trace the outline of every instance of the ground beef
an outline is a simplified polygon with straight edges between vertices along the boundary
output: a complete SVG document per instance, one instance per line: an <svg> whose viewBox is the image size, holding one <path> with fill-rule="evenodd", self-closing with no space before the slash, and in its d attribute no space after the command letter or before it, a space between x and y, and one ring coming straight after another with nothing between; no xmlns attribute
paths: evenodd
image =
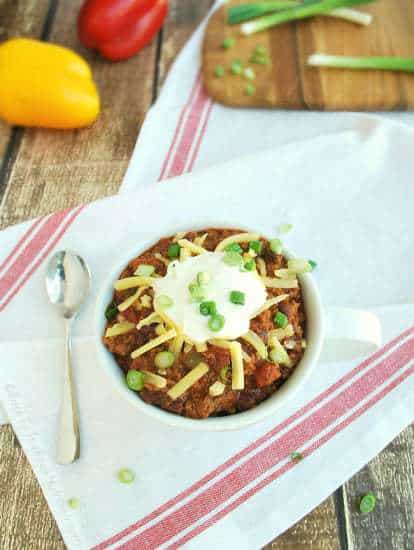
<svg viewBox="0 0 414 550"><path fill-rule="evenodd" d="M285 314L293 328L295 334L290 338L288 353L292 364L288 367L260 359L254 349L242 339L239 340L245 353L249 354L250 360L244 361L245 389L241 391L231 390L231 362L229 350L208 344L206 351L198 352L194 350L180 353L173 366L161 374L167 379L167 386L162 389L146 384L143 390L137 393L145 402L176 414L198 419L231 414L250 409L270 396L289 378L303 355L302 341L305 336L305 316L301 288L296 289L268 289L269 297L288 294L288 299L268 309L251 321L250 328L266 342L269 331L275 330L274 316L279 311ZM103 337L103 343L112 354L122 370L126 373L131 369L151 372L160 374L154 363L154 357L158 352L168 349L167 345L162 345L135 359L130 358L131 352L156 336L154 324L113 338ZM173 236L162 239L142 254L130 261L119 278L131 277L140 264L154 265L156 275L164 276L166 272L166 266L158 254L168 259L168 246L173 240ZM152 312L152 306L148 308L148 300L152 302L153 294L152 289L146 289L140 298L124 312L116 314L107 322L107 327L121 321L128 321L135 324ZM173 401L166 392L202 360L209 366L208 372L181 397ZM231 235L242 232L237 229L218 229L214 228L195 232L188 232L184 237L191 241L207 233L202 246L208 250L214 250L219 242ZM267 240L261 238L262 248L260 255L263 259L269 276L274 276L274 270L287 267L287 262L283 256L272 252ZM137 289L130 289L123 291L115 291L110 306L115 307L135 293ZM214 397L209 395L209 387L218 380L225 383L224 394ZM240 245L247 251L248 243ZM147 296L144 303L140 303L143 296Z"/></svg>

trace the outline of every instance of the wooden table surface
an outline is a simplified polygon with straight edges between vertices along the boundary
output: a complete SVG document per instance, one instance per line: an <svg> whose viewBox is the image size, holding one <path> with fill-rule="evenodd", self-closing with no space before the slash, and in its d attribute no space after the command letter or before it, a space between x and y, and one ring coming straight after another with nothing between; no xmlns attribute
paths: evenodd
<svg viewBox="0 0 414 550"><path fill-rule="evenodd" d="M91 129L62 132L31 129L11 128L0 121L0 229L24 220L116 193L120 184L145 114L156 97L171 63L211 4L213 0L172 0L168 19L158 38L139 55L125 63L110 64L80 46L76 38L75 23L81 0L0 0L0 41L13 36L30 36L52 41L74 48L89 60L100 89L103 102L102 115ZM411 425L374 460L317 508L267 547L276 550L360 550L408 550L414 548L414 481L412 457L414 453L414 431ZM10 426L0 427L0 550L61 549L65 546L29 464ZM357 510L359 496L371 490L379 497L375 513L362 517Z"/></svg>

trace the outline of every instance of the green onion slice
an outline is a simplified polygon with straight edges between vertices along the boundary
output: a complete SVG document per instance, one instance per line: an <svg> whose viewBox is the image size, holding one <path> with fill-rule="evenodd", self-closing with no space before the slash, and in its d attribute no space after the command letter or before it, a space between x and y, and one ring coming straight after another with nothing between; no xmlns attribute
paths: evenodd
<svg viewBox="0 0 414 550"><path fill-rule="evenodd" d="M219 78L225 75L225 70L223 66L219 65L217 65L214 70L214 72L215 76Z"/></svg>
<svg viewBox="0 0 414 550"><path fill-rule="evenodd" d="M211 331L216 332L220 331L224 326L225 324L225 317L219 314L216 314L211 316L208 322L208 326Z"/></svg>
<svg viewBox="0 0 414 550"><path fill-rule="evenodd" d="M144 374L141 372L137 370L133 369L132 369L127 372L126 380L127 386L131 389L135 391L141 391L144 387Z"/></svg>
<svg viewBox="0 0 414 550"><path fill-rule="evenodd" d="M167 253L170 259L171 258L178 258L180 254L180 250L181 248L179 244L177 243L170 243L168 247L168 251Z"/></svg>
<svg viewBox="0 0 414 550"><path fill-rule="evenodd" d="M163 351L157 353L154 358L154 362L156 367L160 369L166 369L170 367L174 364L175 360L175 354L169 351Z"/></svg>
<svg viewBox="0 0 414 550"><path fill-rule="evenodd" d="M216 303L213 301L205 301L200 304L200 305L199 309L201 314L205 316L215 315L217 312Z"/></svg>
<svg viewBox="0 0 414 550"><path fill-rule="evenodd" d="M114 319L117 315L118 311L117 306L115 303L116 302L111 302L107 307L105 311L105 316L108 321L110 321Z"/></svg>
<svg viewBox="0 0 414 550"><path fill-rule="evenodd" d="M235 290L230 292L230 302L237 305L244 305L245 303L245 293L238 291Z"/></svg>
<svg viewBox="0 0 414 550"><path fill-rule="evenodd" d="M67 503L70 508L75 509L79 507L79 499L74 497L67 499Z"/></svg>
<svg viewBox="0 0 414 550"><path fill-rule="evenodd" d="M166 295L160 295L156 297L156 302L158 307L162 308L162 309L170 307L174 304L173 299Z"/></svg>
<svg viewBox="0 0 414 550"><path fill-rule="evenodd" d="M304 459L304 457L301 452L295 451L293 452L292 452L290 456L291 458L294 462L298 462Z"/></svg>
<svg viewBox="0 0 414 550"><path fill-rule="evenodd" d="M241 74L243 69L243 65L241 60L234 60L231 65L231 70L232 74L236 75L240 75Z"/></svg>
<svg viewBox="0 0 414 550"><path fill-rule="evenodd" d="M142 264L137 267L137 268L134 274L135 275L139 276L148 277L152 276L155 270L154 266L146 264Z"/></svg>
<svg viewBox="0 0 414 550"><path fill-rule="evenodd" d="M288 324L288 317L283 313L278 311L275 315L274 317L274 321L277 327L278 326L280 328L285 328Z"/></svg>
<svg viewBox="0 0 414 550"><path fill-rule="evenodd" d="M229 37L225 39L224 40L222 44L222 48L228 50L226 49L230 49L235 43L235 39Z"/></svg>
<svg viewBox="0 0 414 550"><path fill-rule="evenodd" d="M365 495L361 498L361 499L359 507L361 513L365 514L373 511L376 505L376 498L374 494L370 493L369 493Z"/></svg>
<svg viewBox="0 0 414 550"><path fill-rule="evenodd" d="M130 484L134 482L135 478L135 474L131 469L127 468L123 468L119 470L117 474L118 480L122 483L126 484Z"/></svg>
<svg viewBox="0 0 414 550"><path fill-rule="evenodd" d="M225 263L230 266L236 266L240 267L243 263L243 259L241 255L237 252L229 251L230 252L226 252L223 258L224 263Z"/></svg>
<svg viewBox="0 0 414 550"><path fill-rule="evenodd" d="M282 252L282 241L278 238L274 238L276 239L272 239L269 244L270 245L270 249L273 253L277 254L281 254Z"/></svg>
<svg viewBox="0 0 414 550"><path fill-rule="evenodd" d="M252 96L254 95L256 90L255 86L251 83L248 83L245 88L244 91L245 95L248 96Z"/></svg>

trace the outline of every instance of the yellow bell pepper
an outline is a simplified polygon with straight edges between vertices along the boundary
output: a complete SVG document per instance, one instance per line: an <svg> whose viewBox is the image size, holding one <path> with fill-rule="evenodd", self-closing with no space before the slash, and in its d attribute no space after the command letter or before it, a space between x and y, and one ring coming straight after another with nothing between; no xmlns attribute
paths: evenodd
<svg viewBox="0 0 414 550"><path fill-rule="evenodd" d="M17 38L6 41L0 45L0 116L12 125L32 126L61 129L77 128L90 125L97 117L100 111L100 100L89 65L79 55L64 47L31 39Z"/></svg>

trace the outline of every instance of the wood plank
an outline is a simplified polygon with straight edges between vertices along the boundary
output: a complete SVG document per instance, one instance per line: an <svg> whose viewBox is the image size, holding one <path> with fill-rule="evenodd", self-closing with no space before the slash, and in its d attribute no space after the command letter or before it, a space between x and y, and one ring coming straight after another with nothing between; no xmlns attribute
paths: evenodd
<svg viewBox="0 0 414 550"><path fill-rule="evenodd" d="M172 63L179 52L214 3L214 0L175 0L170 3L170 8L168 17L163 29L163 39L159 67L159 80L158 91L164 80Z"/></svg>
<svg viewBox="0 0 414 550"><path fill-rule="evenodd" d="M0 549L5 550L27 549L40 550L63 550L65 546L53 517L50 513L36 478L10 426L0 428Z"/></svg>
<svg viewBox="0 0 414 550"><path fill-rule="evenodd" d="M94 75L101 93L102 113L97 121L91 128L71 131L60 131L33 129L25 131L21 146L12 170L0 217L0 226L4 227L32 217L93 200L117 191L131 155L141 123L152 101L157 45L155 40L139 55L123 63L109 63L79 45L76 33L76 17L82 0L75 0L70 2L60 2L49 40L72 48L80 53L91 63Z"/></svg>
<svg viewBox="0 0 414 550"><path fill-rule="evenodd" d="M333 497L330 497L300 521L272 542L264 547L264 550L310 550L340 550L340 546L336 523L336 514L334 501Z"/></svg>
<svg viewBox="0 0 414 550"><path fill-rule="evenodd" d="M361 8L375 16L371 25L364 27L329 17L317 17L303 21L286 24L249 36L240 36L238 25L227 25L227 6L217 11L211 19L206 32L203 48L203 79L206 91L215 100L230 106L334 110L414 110L414 78L412 74L383 71L359 71L310 68L307 64L308 55L320 53L355 56L384 55L410 57L414 48L414 5L412 0L394 0L394 2L380 2ZM228 70L233 59L239 59L256 71L255 89L253 96L246 95L246 79L232 74L229 69L221 79L215 76L214 69L219 64ZM260 65L249 62L252 53L257 45L265 46L269 53L269 65ZM235 46L225 52L221 46L224 38L230 36L236 38ZM231 4L236 5L250 0L231 0Z"/></svg>
<svg viewBox="0 0 414 550"><path fill-rule="evenodd" d="M0 43L9 38L16 36L23 36L40 37L42 33L45 19L49 9L49 0L0 0ZM2 176L6 170L5 163L9 160L5 156L12 133L12 128L0 119L0 188L2 183ZM8 156L13 154L13 150L9 149Z"/></svg>
<svg viewBox="0 0 414 550"><path fill-rule="evenodd" d="M392 550L408 550L414 548L414 466L412 458L414 454L414 425L411 425L394 440L386 449L350 480L344 487L346 519L349 537L349 549ZM373 492L377 498L377 504L375 510L370 514L362 515L358 509L360 498L368 492Z"/></svg>

